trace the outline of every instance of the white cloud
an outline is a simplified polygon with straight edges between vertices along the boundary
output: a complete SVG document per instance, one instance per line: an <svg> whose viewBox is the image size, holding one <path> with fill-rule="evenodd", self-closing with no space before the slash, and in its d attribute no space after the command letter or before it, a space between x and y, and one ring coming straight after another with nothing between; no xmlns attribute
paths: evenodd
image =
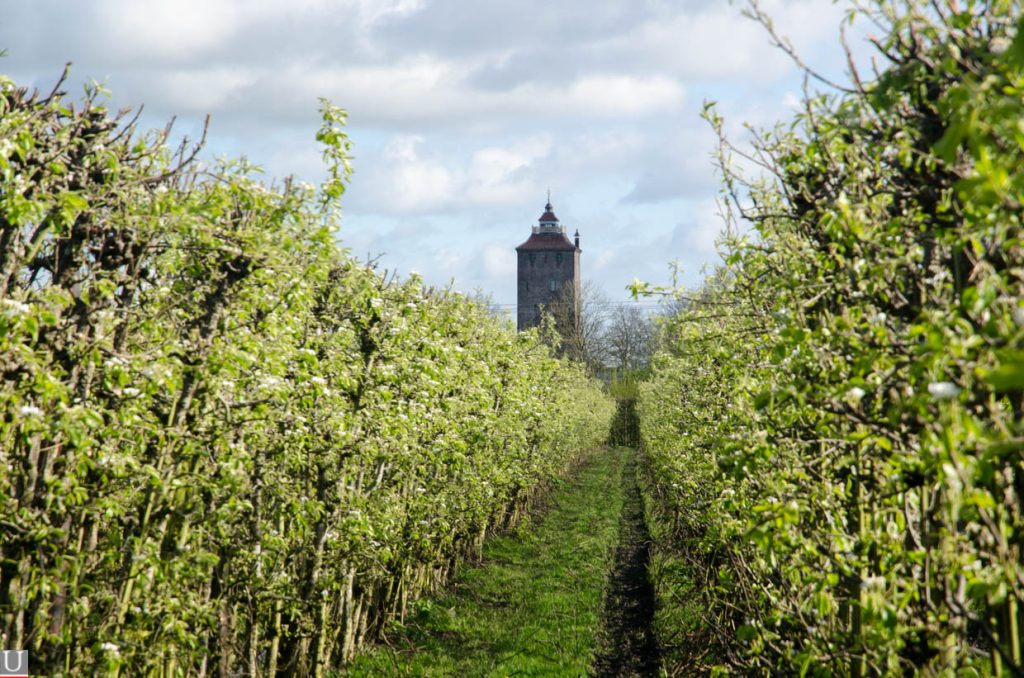
<svg viewBox="0 0 1024 678"><path fill-rule="evenodd" d="M600 74L587 75L566 83L527 83L511 89L495 90L474 87L470 79L470 68L458 63L427 57L418 57L401 64L353 67L305 75L295 72L287 85L295 99L311 100L324 95L343 103L350 110L354 122L375 125L406 122L453 127L474 120L514 120L521 117L576 120L617 116L641 116L678 110L685 99L683 85L664 77Z"/></svg>
<svg viewBox="0 0 1024 678"><path fill-rule="evenodd" d="M454 279L458 280L461 276L458 275L467 259L467 252L462 249L455 250L446 248L442 248L435 252L432 258L432 262L437 270L448 280Z"/></svg>
<svg viewBox="0 0 1024 678"><path fill-rule="evenodd" d="M741 122L765 125L791 116L800 82L788 58L772 47L762 28L740 16L741 4L709 0L487 0L98 0L74 3L63 0L5 0L0 45L11 53L0 68L23 82L49 86L68 58L76 61L73 80L103 79L115 94L114 106L145 104L150 125L179 114L179 128L196 130L206 112L213 115L210 146L216 152L247 155L274 177L294 172L311 181L321 174L319 152L313 140L318 96L349 109L357 172L346 198L342 237L361 255L387 252L384 267L421 270L429 283L444 284L453 273L462 285L493 290L498 302L514 302L514 246L526 238L549 186L554 190L556 211L584 237L584 273L598 274L614 297L632 277L666 276L666 262L678 256L690 272L712 257L719 224L711 206L718 185L709 156L716 140L698 114L702 99L718 100L733 139L742 141ZM832 74L843 71L836 27L846 6L815 0L763 0L780 33L791 37L800 52Z"/></svg>
<svg viewBox="0 0 1024 678"><path fill-rule="evenodd" d="M560 101L558 92L546 92L547 102L557 101L559 110L579 115L635 116L658 112L666 112L679 109L684 100L684 88L677 82L664 76L642 77L622 75L595 75L581 78L573 82Z"/></svg>
<svg viewBox="0 0 1024 678"><path fill-rule="evenodd" d="M258 79L257 75L245 69L223 67L197 70L176 69L165 72L160 79L164 97L170 101L187 102L187 110L200 113L234 106L236 101L243 99Z"/></svg>
<svg viewBox="0 0 1024 678"><path fill-rule="evenodd" d="M519 143L506 147L491 146L474 151L464 176L465 188L462 194L463 201L470 204L489 205L501 205L518 204L536 185L536 165L549 155L552 144L550 138L542 136L527 139Z"/></svg>
<svg viewBox="0 0 1024 678"><path fill-rule="evenodd" d="M606 250L598 255L592 265L594 270L598 272L602 272L606 270L615 262L616 254L615 250Z"/></svg>
<svg viewBox="0 0 1024 678"><path fill-rule="evenodd" d="M671 244L671 250L681 256L684 253L698 253L702 259L709 260L714 259L717 251L717 242L723 233L724 225L716 204L714 200L704 200L696 204L691 211L692 220L677 224L672 233Z"/></svg>
<svg viewBox="0 0 1024 678"><path fill-rule="evenodd" d="M482 254L485 275L493 277L511 277L515 275L517 264L515 251L508 247L508 243L489 243L484 248Z"/></svg>
<svg viewBox="0 0 1024 678"><path fill-rule="evenodd" d="M362 194L356 205L358 211L371 210L386 213L406 213L450 212L472 207L520 204L525 194L537 193L537 166L550 152L551 140L542 136L530 137L501 146L486 146L475 150L468 158L458 154L447 154L429 145L421 135L396 135L367 164L367 172L357 175L356 182Z"/></svg>
<svg viewBox="0 0 1024 678"><path fill-rule="evenodd" d="M413 212L429 211L450 204L455 194L455 179L439 160L421 157L419 149L425 139L418 136L401 136L396 138L384 148L383 158L388 167L388 185L379 187L382 211Z"/></svg>
<svg viewBox="0 0 1024 678"><path fill-rule="evenodd" d="M102 0L96 6L94 29L102 29L107 35L107 49L125 59L131 59L140 56L161 60L187 54L192 58L230 40L234 32L240 29L245 17L242 4L227 2L210 2L206 0L149 0L145 2L126 2L122 0Z"/></svg>

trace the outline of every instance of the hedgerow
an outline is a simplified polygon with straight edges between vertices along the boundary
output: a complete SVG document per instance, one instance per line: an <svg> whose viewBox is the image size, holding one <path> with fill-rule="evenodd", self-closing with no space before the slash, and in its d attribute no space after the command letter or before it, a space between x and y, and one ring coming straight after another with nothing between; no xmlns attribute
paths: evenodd
<svg viewBox="0 0 1024 678"><path fill-rule="evenodd" d="M703 647L672 641L705 667L761 674L866 674L1019 675L1023 672L1024 414L1024 251L1021 240L1024 43L1018 2L891 2L879 0L851 12L876 24L880 71L870 78L853 71L850 86L808 96L793 124L757 135L750 161L761 165L765 179L746 182L723 144L724 203L731 219L747 219L747 232L733 224L724 241L725 264L671 324L672 346L655 360L652 379L642 386L638 405L660 547L683 558L701 593L705 618ZM711 106L707 116L719 131L722 123Z"/></svg>
<svg viewBox="0 0 1024 678"><path fill-rule="evenodd" d="M517 334L480 305L455 293L385 276L354 260L335 240L339 201L350 171L343 111L325 103L320 133L330 177L320 189L290 181L269 187L241 160L203 169L191 148L167 149L167 133L139 133L133 120L107 112L94 90L76 107L57 92L42 97L1 79L0 86L0 636L4 647L29 650L34 671L50 674L322 675L342 663L417 596L444 581L489 532L513 522L536 490L606 435L613 407L580 369L553 357L533 334Z"/></svg>

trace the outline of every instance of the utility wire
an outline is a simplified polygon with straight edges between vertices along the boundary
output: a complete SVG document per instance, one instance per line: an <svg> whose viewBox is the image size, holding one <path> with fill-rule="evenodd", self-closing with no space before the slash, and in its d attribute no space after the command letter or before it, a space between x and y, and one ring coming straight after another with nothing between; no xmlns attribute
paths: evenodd
<svg viewBox="0 0 1024 678"><path fill-rule="evenodd" d="M661 302L649 302L619 301L610 301L608 302L584 302L585 305L596 306L627 306L651 308L668 306ZM515 308L520 304L510 303L489 303L488 305L492 307Z"/></svg>

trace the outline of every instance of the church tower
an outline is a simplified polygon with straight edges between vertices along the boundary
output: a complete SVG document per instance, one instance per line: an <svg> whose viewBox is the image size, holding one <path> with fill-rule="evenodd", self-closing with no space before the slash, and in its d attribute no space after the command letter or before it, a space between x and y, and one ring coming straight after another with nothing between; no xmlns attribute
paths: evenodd
<svg viewBox="0 0 1024 678"><path fill-rule="evenodd" d="M532 234L527 240L516 248L518 261L517 274L517 326L520 331L540 325L542 305L549 309L554 301L565 301L571 304L572 314L571 321L578 324L580 291L580 264L579 231L575 232L575 242L571 242L566 234L566 227L562 226L553 211L549 194L547 203L537 225L532 227Z"/></svg>

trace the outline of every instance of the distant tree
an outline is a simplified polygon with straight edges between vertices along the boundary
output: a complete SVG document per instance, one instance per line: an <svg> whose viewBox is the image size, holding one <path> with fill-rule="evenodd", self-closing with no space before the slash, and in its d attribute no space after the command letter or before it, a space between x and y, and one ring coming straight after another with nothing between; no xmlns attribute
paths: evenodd
<svg viewBox="0 0 1024 678"><path fill-rule="evenodd" d="M605 353L611 365L622 370L632 371L647 367L655 345L655 325L642 308L636 305L616 305L608 315L607 327L604 334Z"/></svg>
<svg viewBox="0 0 1024 678"><path fill-rule="evenodd" d="M585 364L592 372L596 372L604 367L607 359L607 349L604 338L608 315L609 303L606 293L594 282L589 280L582 282L579 300L574 300L571 282L566 284L558 296L543 312L551 316L558 335L562 354L571 359Z"/></svg>

